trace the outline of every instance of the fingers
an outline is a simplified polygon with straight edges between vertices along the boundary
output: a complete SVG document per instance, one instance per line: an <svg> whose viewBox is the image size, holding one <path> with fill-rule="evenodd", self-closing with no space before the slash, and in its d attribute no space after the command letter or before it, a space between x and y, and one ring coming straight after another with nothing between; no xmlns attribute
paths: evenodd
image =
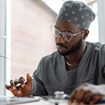
<svg viewBox="0 0 105 105"><path fill-rule="evenodd" d="M76 101L79 102L84 102L84 97L86 93L83 89L78 90L80 91L77 90L72 93L74 94L71 94L70 101L72 102Z"/></svg>
<svg viewBox="0 0 105 105"><path fill-rule="evenodd" d="M23 84L24 86L25 84L25 79L22 77L18 78L20 79L15 79L15 81L11 80L10 81L10 85L5 85L6 89L10 90L14 96L22 96L23 95L22 88L24 88Z"/></svg>
<svg viewBox="0 0 105 105"><path fill-rule="evenodd" d="M20 83L23 84L24 84L25 80L23 77L20 77L19 80Z"/></svg>
<svg viewBox="0 0 105 105"><path fill-rule="evenodd" d="M8 85L5 85L5 88L8 90L12 87Z"/></svg>
<svg viewBox="0 0 105 105"><path fill-rule="evenodd" d="M93 96L90 91L85 91L81 89L81 90L78 90L78 91L77 90L73 92L73 94L71 95L71 98L70 98L70 103L74 103L74 102L79 104L79 103L85 103L85 104L93 105L93 103L96 103L97 102L97 99L100 99L95 97L93 98ZM89 104L90 102L91 104ZM94 100L93 99L94 99ZM70 105L70 104L69 104ZM77 104L76 105L77 105Z"/></svg>
<svg viewBox="0 0 105 105"><path fill-rule="evenodd" d="M70 97L70 101L71 103L74 102L76 94L77 94L77 90L76 90L74 91L73 91Z"/></svg>
<svg viewBox="0 0 105 105"><path fill-rule="evenodd" d="M82 102L80 101L84 100L84 96L86 93L83 89L79 89L81 90L77 92L75 96L75 99L77 99L77 101Z"/></svg>
<svg viewBox="0 0 105 105"><path fill-rule="evenodd" d="M86 84L88 85L83 85L75 90L73 92L71 95L70 99L70 103L72 103L76 101L78 103L82 103L80 102L85 103L91 105L95 104L97 101L103 97L102 92L101 94L100 90L97 89L97 86L93 85L92 85Z"/></svg>
<svg viewBox="0 0 105 105"><path fill-rule="evenodd" d="M88 103L91 105L95 104L96 103L101 99L102 99L103 96L99 94L93 94L91 97L90 101Z"/></svg>
<svg viewBox="0 0 105 105"><path fill-rule="evenodd" d="M32 77L27 73L26 77L27 81L27 85L31 87L32 85Z"/></svg>
<svg viewBox="0 0 105 105"><path fill-rule="evenodd" d="M26 82L25 79L22 77L18 78L20 79L16 79L13 81L14 80L10 80L10 85L5 85L6 89L10 90L14 96L25 96L29 95L30 92L32 87L32 79L30 75L28 73L26 76Z"/></svg>
<svg viewBox="0 0 105 105"><path fill-rule="evenodd" d="M22 77L19 78L19 83L20 83L22 88L24 88L25 84L25 79Z"/></svg>
<svg viewBox="0 0 105 105"><path fill-rule="evenodd" d="M10 80L10 85L13 86L15 85L13 80Z"/></svg>
<svg viewBox="0 0 105 105"><path fill-rule="evenodd" d="M14 83L16 86L17 87L21 85L25 84L25 79L22 77L18 78L20 79L15 79Z"/></svg>
<svg viewBox="0 0 105 105"><path fill-rule="evenodd" d="M10 87L9 89L12 93L15 89L16 91L16 85L15 85L13 80L10 80Z"/></svg>
<svg viewBox="0 0 105 105"><path fill-rule="evenodd" d="M15 85L19 84L19 79L15 79L14 83Z"/></svg>
<svg viewBox="0 0 105 105"><path fill-rule="evenodd" d="M19 88L18 89L14 86L5 85L6 89L10 90L14 96L19 96L19 95L21 92Z"/></svg>

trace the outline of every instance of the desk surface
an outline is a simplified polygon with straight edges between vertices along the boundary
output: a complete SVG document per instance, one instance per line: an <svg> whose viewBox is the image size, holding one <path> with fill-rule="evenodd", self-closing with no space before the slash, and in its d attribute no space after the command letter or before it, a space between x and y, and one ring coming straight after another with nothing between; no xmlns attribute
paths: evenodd
<svg viewBox="0 0 105 105"><path fill-rule="evenodd" d="M45 100L40 97L10 97L0 96L0 105L53 105L51 103Z"/></svg>
<svg viewBox="0 0 105 105"><path fill-rule="evenodd" d="M28 97L10 97L0 96L0 105L54 105L54 103L50 101L50 102L43 99L39 97L30 97L32 98ZM62 101L58 104L61 105L68 105L68 102L66 101ZM99 105L105 105L105 104L96 104ZM75 105L75 103L71 104L74 105Z"/></svg>

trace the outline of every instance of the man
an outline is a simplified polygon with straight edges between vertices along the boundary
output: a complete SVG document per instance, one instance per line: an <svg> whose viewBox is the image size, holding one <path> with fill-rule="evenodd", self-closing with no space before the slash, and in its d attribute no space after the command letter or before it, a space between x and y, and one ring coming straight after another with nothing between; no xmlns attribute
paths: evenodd
<svg viewBox="0 0 105 105"><path fill-rule="evenodd" d="M94 103L105 95L105 89L102 87L105 87L104 85L99 85L105 83L104 73L105 67L104 69L105 63L105 46L99 43L94 43L86 42L85 40L87 37L89 33L89 27L92 21L94 20L95 16L92 10L86 5L82 2L76 1L66 1L63 5L58 15L54 24L52 25L51 30L55 38L56 43L58 51L55 52L50 55L43 57L39 64L37 70L33 73L33 77L32 79L28 73L26 77L27 79L25 83L23 82L25 81L23 77L20 78L19 81L15 80L15 81L11 80L10 82L10 86L5 85L7 86L5 87L12 92L14 96L41 95L53 95L55 91L63 91L67 94L71 94L70 102L72 103L75 99L80 103L81 102L93 104ZM83 84L87 82L92 84ZM20 85L17 84L20 83ZM98 85L100 86L95 86Z"/></svg>

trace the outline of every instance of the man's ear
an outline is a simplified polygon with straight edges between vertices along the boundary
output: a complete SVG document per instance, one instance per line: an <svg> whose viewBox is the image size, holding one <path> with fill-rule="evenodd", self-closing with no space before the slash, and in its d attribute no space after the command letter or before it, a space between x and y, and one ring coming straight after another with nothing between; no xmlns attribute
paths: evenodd
<svg viewBox="0 0 105 105"><path fill-rule="evenodd" d="M89 33L89 30L85 30L83 36L84 41L87 37Z"/></svg>

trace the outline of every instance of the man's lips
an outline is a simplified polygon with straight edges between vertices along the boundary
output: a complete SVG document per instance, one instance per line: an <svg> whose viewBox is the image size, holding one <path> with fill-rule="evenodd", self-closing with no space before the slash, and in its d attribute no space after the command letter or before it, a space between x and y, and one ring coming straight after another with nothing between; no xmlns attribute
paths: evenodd
<svg viewBox="0 0 105 105"><path fill-rule="evenodd" d="M60 43L55 44L60 47L66 48L67 50L68 47Z"/></svg>

